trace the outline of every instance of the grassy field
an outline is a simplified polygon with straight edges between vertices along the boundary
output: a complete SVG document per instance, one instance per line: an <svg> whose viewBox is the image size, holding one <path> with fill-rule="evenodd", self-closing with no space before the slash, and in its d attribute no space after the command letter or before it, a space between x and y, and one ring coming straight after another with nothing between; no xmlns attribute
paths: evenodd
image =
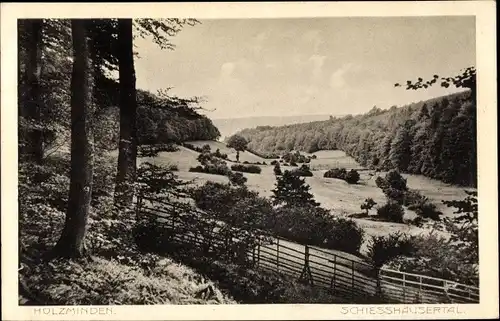
<svg viewBox="0 0 500 321"><path fill-rule="evenodd" d="M315 153L317 159L312 160L311 165L313 177L304 178L311 187L311 191L324 208L330 209L334 215L343 215L347 216L361 212L360 206L366 198L373 198L377 204L370 214L376 214L376 206L383 205L386 201L385 196L375 183L376 176L371 175L373 171L365 170L360 171L361 178L359 184L351 185L342 180L323 177L324 172L329 168L337 167L352 168L361 168L354 160L341 151L320 151ZM178 152L161 152L157 158L144 158L139 160L163 164L176 164L179 169L178 175L181 179L192 180L197 184L202 184L208 180L223 183L229 182L225 176L188 172L189 168L199 164L196 160L198 153L181 146ZM404 175L407 179L409 188L418 190L432 201L446 215L452 215L453 210L442 204L441 200L461 199L466 196L463 188L447 184L418 175ZM363 228L368 236L383 235L398 231L413 234L428 233L429 229L421 228L407 224L377 221L360 218L353 218ZM272 195L271 190L275 187L276 179L273 172L273 165L260 165L263 173L259 174L243 173L248 180L247 185L250 189L258 191L260 195L268 197ZM231 159L235 159L235 151L226 147L223 143L211 141L196 141L191 143L196 146L210 145L213 151L219 148L222 153L227 153ZM263 162L265 159L247 152L239 154L241 161ZM405 218L415 217L415 213L406 209ZM366 250L367 241L362 247L362 253ZM294 167L281 166L283 170ZM379 175L386 175L382 171Z"/></svg>

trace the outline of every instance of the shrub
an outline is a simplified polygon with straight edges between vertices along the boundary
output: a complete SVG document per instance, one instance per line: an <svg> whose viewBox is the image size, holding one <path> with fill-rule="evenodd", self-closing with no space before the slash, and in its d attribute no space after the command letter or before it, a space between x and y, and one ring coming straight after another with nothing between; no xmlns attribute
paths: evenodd
<svg viewBox="0 0 500 321"><path fill-rule="evenodd" d="M295 166L295 167L299 165L294 161L291 161L290 164L290 166Z"/></svg>
<svg viewBox="0 0 500 321"><path fill-rule="evenodd" d="M372 236L372 237L368 245L368 251L367 255L375 267L379 268L389 261L401 255L412 255L416 250L411 238L406 235L398 232L383 236Z"/></svg>
<svg viewBox="0 0 500 321"><path fill-rule="evenodd" d="M237 172L235 173L231 173L227 176L229 176L229 179L232 184L241 186L245 184L247 182L247 178L241 173Z"/></svg>
<svg viewBox="0 0 500 321"><path fill-rule="evenodd" d="M235 171L242 172L258 174L260 174L262 170L259 166L255 165L247 165L247 166L240 164L235 164L231 166L231 169Z"/></svg>
<svg viewBox="0 0 500 321"><path fill-rule="evenodd" d="M320 207L304 204L306 205L292 205L276 209L276 223L274 226L274 232L281 236L303 244L315 245L347 252L355 254L359 252L364 236L364 231L353 220L342 218L333 218L330 211Z"/></svg>
<svg viewBox="0 0 500 321"><path fill-rule="evenodd" d="M347 183L351 184L355 184L359 181L360 177L359 173L356 170L352 169L346 174L345 178L344 178Z"/></svg>
<svg viewBox="0 0 500 321"><path fill-rule="evenodd" d="M243 164L249 164L249 162L247 161L243 161Z"/></svg>
<svg viewBox="0 0 500 321"><path fill-rule="evenodd" d="M359 173L355 170L351 169L348 173L345 168L334 168L329 170L324 174L325 179L326 178L335 178L344 180L348 183L351 184L355 184L359 181L360 177Z"/></svg>
<svg viewBox="0 0 500 321"><path fill-rule="evenodd" d="M274 166L273 171L276 176L281 175L282 175L282 173L279 163L280 162L276 162Z"/></svg>
<svg viewBox="0 0 500 321"><path fill-rule="evenodd" d="M378 216L385 220L386 220L399 223L403 222L404 210L402 206L396 202L390 201L384 205L378 208L377 211Z"/></svg>
<svg viewBox="0 0 500 321"><path fill-rule="evenodd" d="M441 220L440 219L440 215L443 213L437 209L436 205L432 203L428 203L427 199L416 204L414 204L408 207L410 210L414 210L420 218L425 219L431 219L437 221Z"/></svg>
<svg viewBox="0 0 500 321"><path fill-rule="evenodd" d="M227 159L228 155L226 154L221 153L220 150L221 149L218 149L212 154L216 157L224 159Z"/></svg>
<svg viewBox="0 0 500 321"><path fill-rule="evenodd" d="M218 175L222 175L226 176L230 174L231 170L228 168L226 164L222 163L218 164L208 164L204 166L198 166L189 168L189 172L196 172L212 174Z"/></svg>
<svg viewBox="0 0 500 321"><path fill-rule="evenodd" d="M310 169L307 165L303 164L300 168L295 169L291 171L292 175L298 176L311 177L313 176L313 174Z"/></svg>
<svg viewBox="0 0 500 321"><path fill-rule="evenodd" d="M192 167L189 169L189 172L197 172L204 173L205 171L203 167L199 165L198 166Z"/></svg>
<svg viewBox="0 0 500 321"><path fill-rule="evenodd" d="M404 193L403 202L402 200L403 205L408 206L414 205L419 206L417 205L422 204L428 202L429 200L419 192L415 190L407 190Z"/></svg>
<svg viewBox="0 0 500 321"><path fill-rule="evenodd" d="M372 198L366 198L364 202L360 207L362 210L366 210L366 215L368 215L369 210L373 208L373 206L377 204Z"/></svg>
<svg viewBox="0 0 500 321"><path fill-rule="evenodd" d="M331 224L329 230L329 234L324 245L329 248L338 250L343 251L348 253L357 254L363 242L364 236L364 230L356 224L357 223L353 220L340 217L332 219Z"/></svg>
<svg viewBox="0 0 500 321"><path fill-rule="evenodd" d="M331 169L326 172L325 171L324 177L327 178L332 178L343 179L346 177L347 173L345 169L343 168L333 168L335 169Z"/></svg>
<svg viewBox="0 0 500 321"><path fill-rule="evenodd" d="M477 257L471 260L470 253L467 247L462 243L456 243L451 239L449 240L432 232L428 234L423 234L411 237L412 248L415 249L410 254L397 257L386 264L387 267L410 273L414 273L426 275L434 277L447 279L462 283L478 285L478 265Z"/></svg>
<svg viewBox="0 0 500 321"><path fill-rule="evenodd" d="M197 207L204 210L208 210L226 212L239 200L246 198L254 198L258 196L258 193L249 190L245 187L232 187L228 184L217 183L208 180L205 184L192 190L190 194L194 200Z"/></svg>
<svg viewBox="0 0 500 321"><path fill-rule="evenodd" d="M407 180L403 178L401 174L397 171L395 170L391 170L386 174L385 179L388 182L389 186L395 189L403 191L407 190Z"/></svg>
<svg viewBox="0 0 500 321"><path fill-rule="evenodd" d="M274 160L270 162L270 165L275 165L279 163L277 160Z"/></svg>

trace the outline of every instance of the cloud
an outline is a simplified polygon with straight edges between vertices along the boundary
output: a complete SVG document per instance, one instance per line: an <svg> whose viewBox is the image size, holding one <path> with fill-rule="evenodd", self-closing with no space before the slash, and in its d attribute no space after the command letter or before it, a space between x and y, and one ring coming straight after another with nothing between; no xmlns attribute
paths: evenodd
<svg viewBox="0 0 500 321"><path fill-rule="evenodd" d="M346 84L345 75L350 72L356 72L360 70L361 70L361 66L359 64L347 63L340 68L334 72L332 74L330 78L330 87L334 88L335 89L339 89L345 87Z"/></svg>
<svg viewBox="0 0 500 321"><path fill-rule="evenodd" d="M221 78L229 78L232 76L235 69L235 63L231 62L225 62L221 67L220 74Z"/></svg>
<svg viewBox="0 0 500 321"><path fill-rule="evenodd" d="M324 56L315 54L311 56L310 56L309 60L312 64L313 65L312 69L312 73L313 79L317 79L321 75L322 69L323 66L326 58L326 56Z"/></svg>
<svg viewBox="0 0 500 321"><path fill-rule="evenodd" d="M320 30L311 30L303 34L302 39L309 43L313 44L312 45L313 52L316 53L323 42L323 40L320 34Z"/></svg>

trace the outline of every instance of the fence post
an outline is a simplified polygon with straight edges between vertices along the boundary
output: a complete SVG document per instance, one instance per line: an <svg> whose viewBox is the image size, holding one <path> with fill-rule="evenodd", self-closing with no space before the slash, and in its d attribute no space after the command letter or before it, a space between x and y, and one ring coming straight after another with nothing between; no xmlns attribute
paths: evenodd
<svg viewBox="0 0 500 321"><path fill-rule="evenodd" d="M382 297L382 293L381 278L381 274L382 272L380 268L377 268L376 277L376 284L377 282L376 289L376 294L379 298Z"/></svg>
<svg viewBox="0 0 500 321"><path fill-rule="evenodd" d="M261 239L259 236L259 239L257 247L257 267L260 267L260 261L261 245Z"/></svg>
<svg viewBox="0 0 500 321"><path fill-rule="evenodd" d="M403 273L403 281L402 279L403 283L403 303L406 303L406 279L405 275L407 274Z"/></svg>
<svg viewBox="0 0 500 321"><path fill-rule="evenodd" d="M335 292L336 282L336 260L337 256L335 255L334 254L333 263L333 273L331 283L331 288L332 292Z"/></svg>
<svg viewBox="0 0 500 321"><path fill-rule="evenodd" d="M418 296L419 294L418 303L422 303L423 300L422 295L422 276L419 276L419 289Z"/></svg>
<svg viewBox="0 0 500 321"><path fill-rule="evenodd" d="M304 267L299 278L299 280L305 280L306 276L307 278L307 282L311 284L312 285L314 285L314 283L312 275L310 268L309 259L309 246L307 245L305 245Z"/></svg>
<svg viewBox="0 0 500 321"><path fill-rule="evenodd" d="M354 262L352 259L351 264L351 287L352 289L351 294L353 298L354 296L355 281L354 276Z"/></svg>
<svg viewBox="0 0 500 321"><path fill-rule="evenodd" d="M279 246L279 240L280 240L278 236L277 239L277 254L276 259L277 271L279 274L279 253L280 255Z"/></svg>

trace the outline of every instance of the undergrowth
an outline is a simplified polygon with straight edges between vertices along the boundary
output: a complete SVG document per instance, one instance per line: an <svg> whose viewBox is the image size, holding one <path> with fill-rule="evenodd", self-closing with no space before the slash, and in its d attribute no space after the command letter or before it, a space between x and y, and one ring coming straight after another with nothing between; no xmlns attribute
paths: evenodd
<svg viewBox="0 0 500 321"><path fill-rule="evenodd" d="M118 219L112 219L113 215L112 199L108 196L113 188L106 179L112 170L112 163L97 158L95 171L96 183L95 190L101 191L97 201L92 204L86 243L89 256L76 260L55 259L48 261L46 256L55 244L64 225L65 209L68 182L67 159L61 158L48 159L42 167L21 162L19 172L20 183L19 188L19 302L23 305L65 305L108 304L120 305L151 304L223 304L236 303L233 299L216 287L214 283L194 270L167 257L141 252L135 244L131 232L134 222L133 218L121 213Z"/></svg>

